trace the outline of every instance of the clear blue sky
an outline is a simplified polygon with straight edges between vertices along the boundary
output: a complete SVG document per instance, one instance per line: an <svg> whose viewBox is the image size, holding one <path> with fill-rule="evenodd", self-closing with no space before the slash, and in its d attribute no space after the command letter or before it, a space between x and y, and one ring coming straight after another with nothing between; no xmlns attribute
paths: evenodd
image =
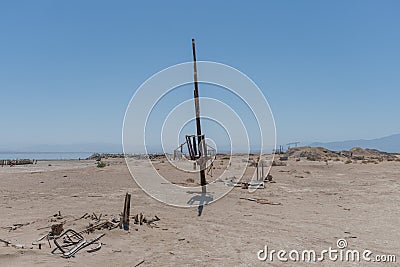
<svg viewBox="0 0 400 267"><path fill-rule="evenodd" d="M0 112L1 116L0 149L39 144L66 144L91 142L120 143L122 122L126 106L137 87L153 74L171 65L191 60L191 38L196 38L198 59L225 63L243 71L261 88L270 104L276 120L278 144L293 141L311 142L380 137L400 132L399 116L400 112L400 1L262 1L247 3L243 1L104 1L10 1L0 1Z"/></svg>

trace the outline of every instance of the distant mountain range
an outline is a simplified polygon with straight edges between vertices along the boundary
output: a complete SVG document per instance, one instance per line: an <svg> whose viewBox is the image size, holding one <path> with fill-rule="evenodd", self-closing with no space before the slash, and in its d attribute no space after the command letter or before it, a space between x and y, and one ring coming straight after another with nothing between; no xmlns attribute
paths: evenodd
<svg viewBox="0 0 400 267"><path fill-rule="evenodd" d="M16 146L0 146L0 152L87 152L110 153L122 153L122 144L100 143L82 143L80 144L58 145L37 145L14 147ZM393 153L400 153L400 134L396 134L385 137L367 140L360 139L358 140L352 140L332 142L316 142L309 144L309 146L316 147L324 147L330 150L338 151L343 150L349 150L354 147L368 148ZM147 147L147 151L150 153L162 153L162 145L152 145ZM218 148L218 152L223 153L229 153L231 147L222 145ZM143 153L146 151L142 151L137 147L133 147L125 151L128 153ZM260 149L256 146L252 146L250 149L252 153L258 153ZM172 152L174 148L168 149L166 150ZM267 152L273 148L265 148ZM238 153L243 151L234 151Z"/></svg>
<svg viewBox="0 0 400 267"><path fill-rule="evenodd" d="M316 147L324 147L328 149L336 151L343 150L348 150L354 147L358 147L365 148L375 149L386 152L395 153L400 153L400 134L396 134L384 137L375 139L363 140L364 139L354 140L343 141L331 142L325 142L327 143L319 142L315 142L310 144L309 146Z"/></svg>

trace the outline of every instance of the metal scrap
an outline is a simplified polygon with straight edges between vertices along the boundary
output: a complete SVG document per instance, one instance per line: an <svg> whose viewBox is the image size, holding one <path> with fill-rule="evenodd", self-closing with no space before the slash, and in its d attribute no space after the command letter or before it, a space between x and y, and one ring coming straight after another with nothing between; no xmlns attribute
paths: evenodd
<svg viewBox="0 0 400 267"><path fill-rule="evenodd" d="M101 234L94 238L90 240L86 240L81 234L77 232L72 229L68 229L62 234L58 237L54 239L54 243L57 247L50 253L54 254L58 249L62 253L62 257L67 258L73 257L77 252L86 247L93 244L97 243L105 234ZM99 250L101 247L101 242L99 242L98 246L94 248L87 250L87 252L93 252ZM75 246L68 250L67 248L73 246ZM63 243L58 242L62 240Z"/></svg>
<svg viewBox="0 0 400 267"><path fill-rule="evenodd" d="M68 252L64 253L63 253L62 257L67 258L73 257L77 252L86 247L100 240L105 234L104 233L88 241L85 240L81 242ZM97 250L101 248L101 243L100 243L99 247L96 248L96 250L91 249L87 252L91 251L92 252Z"/></svg>

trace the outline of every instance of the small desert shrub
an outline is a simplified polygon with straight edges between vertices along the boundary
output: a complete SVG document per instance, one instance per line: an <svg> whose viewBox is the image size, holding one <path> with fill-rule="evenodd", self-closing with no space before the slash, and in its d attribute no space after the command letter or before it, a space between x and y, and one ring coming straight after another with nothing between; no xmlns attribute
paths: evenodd
<svg viewBox="0 0 400 267"><path fill-rule="evenodd" d="M98 169L99 168L103 168L107 166L106 165L104 162L99 161L97 164Z"/></svg>
<svg viewBox="0 0 400 267"><path fill-rule="evenodd" d="M222 160L229 160L231 158L229 157L223 157Z"/></svg>
<svg viewBox="0 0 400 267"><path fill-rule="evenodd" d="M187 181L185 182L190 183L194 183L194 179L193 178L189 178L185 180Z"/></svg>
<svg viewBox="0 0 400 267"><path fill-rule="evenodd" d="M349 159L344 162L345 164L349 164L353 162Z"/></svg>

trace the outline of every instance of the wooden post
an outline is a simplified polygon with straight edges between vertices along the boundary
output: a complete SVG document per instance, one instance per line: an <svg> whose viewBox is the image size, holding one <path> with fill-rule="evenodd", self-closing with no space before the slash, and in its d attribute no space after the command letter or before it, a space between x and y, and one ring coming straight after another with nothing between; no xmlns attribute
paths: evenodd
<svg viewBox="0 0 400 267"><path fill-rule="evenodd" d="M124 205L124 209L122 215L122 219L120 222L120 228L122 228L127 231L129 230L129 226L130 208L130 203L131 195L128 193L126 193Z"/></svg>
<svg viewBox="0 0 400 267"><path fill-rule="evenodd" d="M257 174L257 182L259 179L259 162L257 162L256 170Z"/></svg>
<svg viewBox="0 0 400 267"><path fill-rule="evenodd" d="M264 165L262 160L261 165L261 180L264 181Z"/></svg>
<svg viewBox="0 0 400 267"><path fill-rule="evenodd" d="M203 136L201 131L200 114L199 94L198 89L198 80L197 73L196 58L195 41L196 40L192 39L192 45L194 74L194 100L195 104L196 122L198 144L198 148L200 149L202 140L203 140ZM205 167L206 162L205 159L206 155L204 155L204 151L199 151L200 159L200 182L201 186L206 186Z"/></svg>

